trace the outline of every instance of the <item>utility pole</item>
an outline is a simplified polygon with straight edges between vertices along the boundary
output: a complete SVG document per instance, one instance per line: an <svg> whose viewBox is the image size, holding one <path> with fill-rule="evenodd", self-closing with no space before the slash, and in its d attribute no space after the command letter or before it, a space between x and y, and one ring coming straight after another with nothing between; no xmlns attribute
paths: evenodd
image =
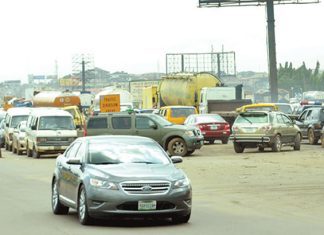
<svg viewBox="0 0 324 235"><path fill-rule="evenodd" d="M267 0L266 6L267 18L267 34L268 54L269 78L269 82L271 97L271 102L275 102L274 103L278 101L278 91L277 70L276 53L275 32L275 26L274 11L274 7L273 0Z"/></svg>

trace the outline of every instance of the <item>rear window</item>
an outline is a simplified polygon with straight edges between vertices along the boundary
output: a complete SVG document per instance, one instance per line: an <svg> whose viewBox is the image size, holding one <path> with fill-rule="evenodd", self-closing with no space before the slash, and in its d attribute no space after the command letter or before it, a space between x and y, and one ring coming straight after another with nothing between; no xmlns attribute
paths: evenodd
<svg viewBox="0 0 324 235"><path fill-rule="evenodd" d="M97 129L108 128L107 119L107 118L102 117L104 118L95 118L89 119L87 128L90 129Z"/></svg>
<svg viewBox="0 0 324 235"><path fill-rule="evenodd" d="M206 116L198 116L195 118L195 122L200 123L218 122L225 122L225 121L221 116L217 115L210 115Z"/></svg>
<svg viewBox="0 0 324 235"><path fill-rule="evenodd" d="M269 122L268 115L265 113L257 113L249 114L245 113L247 114L240 114L237 118L235 122L236 123L267 123Z"/></svg>
<svg viewBox="0 0 324 235"><path fill-rule="evenodd" d="M130 129L131 127L131 118L129 117L113 117L112 120L112 127L115 129Z"/></svg>
<svg viewBox="0 0 324 235"><path fill-rule="evenodd" d="M171 116L174 117L187 117L192 114L195 114L195 109L193 108L171 108Z"/></svg>
<svg viewBox="0 0 324 235"><path fill-rule="evenodd" d="M286 114L292 114L293 112L293 111L290 105L285 105L277 104L277 107L280 109L278 110Z"/></svg>

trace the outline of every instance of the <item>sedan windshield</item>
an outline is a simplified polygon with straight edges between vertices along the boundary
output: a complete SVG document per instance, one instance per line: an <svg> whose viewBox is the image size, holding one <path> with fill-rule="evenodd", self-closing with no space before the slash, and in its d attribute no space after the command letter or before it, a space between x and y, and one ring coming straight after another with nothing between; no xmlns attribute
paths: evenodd
<svg viewBox="0 0 324 235"><path fill-rule="evenodd" d="M152 142L134 143L125 143L118 141L106 141L98 141L89 143L89 149L88 147L89 155L89 164L118 164L123 163L146 164L169 164L170 162L169 158L163 150L159 145Z"/></svg>

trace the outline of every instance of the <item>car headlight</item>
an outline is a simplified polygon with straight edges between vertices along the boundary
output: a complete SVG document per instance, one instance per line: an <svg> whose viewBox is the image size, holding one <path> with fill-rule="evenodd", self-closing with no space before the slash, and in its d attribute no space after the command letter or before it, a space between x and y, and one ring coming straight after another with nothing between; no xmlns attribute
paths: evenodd
<svg viewBox="0 0 324 235"><path fill-rule="evenodd" d="M189 136L190 137L191 137L195 136L193 131L186 131L185 134Z"/></svg>
<svg viewBox="0 0 324 235"><path fill-rule="evenodd" d="M186 178L176 181L174 185L176 187L174 188L179 188L188 187L190 185L190 181L186 176Z"/></svg>
<svg viewBox="0 0 324 235"><path fill-rule="evenodd" d="M90 178L90 185L94 186L95 187L108 189L113 190L118 190L118 189L117 185L111 182L109 182L104 180L100 180L95 178Z"/></svg>

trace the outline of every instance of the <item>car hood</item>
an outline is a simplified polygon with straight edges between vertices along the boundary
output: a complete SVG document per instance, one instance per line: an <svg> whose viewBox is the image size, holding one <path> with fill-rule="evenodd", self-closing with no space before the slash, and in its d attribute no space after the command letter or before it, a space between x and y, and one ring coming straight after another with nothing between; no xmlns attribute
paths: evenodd
<svg viewBox="0 0 324 235"><path fill-rule="evenodd" d="M108 178L115 181L119 182L127 180L158 180L167 180L172 181L186 177L182 170L177 169L173 164L160 164L130 163L122 163L124 164L102 165L88 165L87 170L90 175L99 177Z"/></svg>

